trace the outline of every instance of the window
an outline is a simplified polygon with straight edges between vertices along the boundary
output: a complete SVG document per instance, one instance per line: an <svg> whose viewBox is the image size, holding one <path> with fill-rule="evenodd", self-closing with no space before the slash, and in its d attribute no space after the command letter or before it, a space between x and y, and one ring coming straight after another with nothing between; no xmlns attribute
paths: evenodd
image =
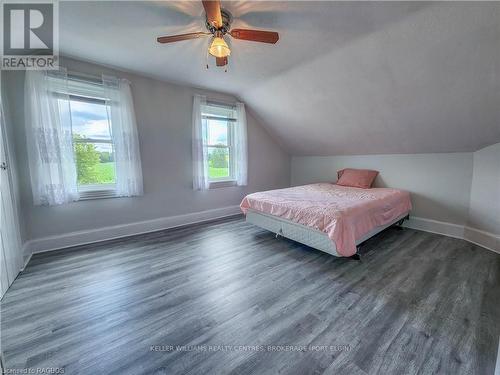
<svg viewBox="0 0 500 375"><path fill-rule="evenodd" d="M234 133L234 125L236 122L235 108L229 106L225 106L208 103L202 110L202 121L205 121L206 134L204 147L207 149L208 163L208 179L210 183L227 182L235 181L235 156Z"/></svg>
<svg viewBox="0 0 500 375"><path fill-rule="evenodd" d="M71 122L73 149L77 179L77 187L80 199L101 198L115 196L116 190L116 174L115 151L112 134L111 122L102 84L78 79L69 79L67 92L69 96L69 118ZM63 100L67 100L68 96L64 96Z"/></svg>
<svg viewBox="0 0 500 375"><path fill-rule="evenodd" d="M193 166L193 189L198 190L205 190L216 187L235 186L246 186L248 177L247 168L247 130L245 109L243 103L238 102L233 105L221 104L209 101L202 95L194 95L192 124L193 138L192 144Z"/></svg>
<svg viewBox="0 0 500 375"><path fill-rule="evenodd" d="M107 110L104 99L87 98L80 96L70 95L70 109L72 128L74 155L76 165L78 190L82 198L94 196L97 191L101 195L113 195L116 185L116 169L114 157L114 148L110 123Z"/></svg>

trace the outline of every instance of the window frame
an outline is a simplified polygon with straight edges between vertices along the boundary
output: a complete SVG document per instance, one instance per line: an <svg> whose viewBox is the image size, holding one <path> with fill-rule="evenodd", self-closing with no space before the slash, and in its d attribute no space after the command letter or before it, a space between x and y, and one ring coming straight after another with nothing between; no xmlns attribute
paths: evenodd
<svg viewBox="0 0 500 375"><path fill-rule="evenodd" d="M227 128L227 145L213 145L208 142L208 139L204 142L203 147L207 149L207 155L209 148L220 148L228 150L229 158L228 168L229 170L229 177L211 178L208 176L210 189L224 187L236 186L236 167L235 152L234 125L238 120L235 115L235 105L210 101L206 102L205 109L206 112L210 113L209 107L222 108L233 112L234 117L210 114L204 116L203 109L201 114L202 120L207 122L206 124L207 138L209 133L209 121L214 120L225 121Z"/></svg>
<svg viewBox="0 0 500 375"><path fill-rule="evenodd" d="M81 185L77 183L77 188L79 195L79 200L85 200L117 197L116 186L116 180L114 184L95 184ZM67 92L70 108L72 142L74 143L73 134L73 128L72 124L73 120L71 112L71 101L80 101L86 103L100 104L105 106L109 125L111 128L111 121L109 117L109 112L106 106L106 100L103 94L99 93L96 87L95 93L91 96L85 96L84 94L72 92L70 87ZM98 143L107 144L111 145L114 153L114 142L112 132L110 132L110 140L87 138L77 141L77 143L89 143L93 144ZM95 86L99 87L99 91L102 90L102 84L96 82L83 80L78 78L74 79L68 77L68 80L81 85L85 85L89 87ZM75 159L75 168L76 166L76 157ZM115 165L115 174L116 172L116 163Z"/></svg>

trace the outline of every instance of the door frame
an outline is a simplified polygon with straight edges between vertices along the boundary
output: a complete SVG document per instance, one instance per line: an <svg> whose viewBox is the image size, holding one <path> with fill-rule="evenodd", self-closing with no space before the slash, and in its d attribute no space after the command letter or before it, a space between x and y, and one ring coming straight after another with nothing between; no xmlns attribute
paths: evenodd
<svg viewBox="0 0 500 375"><path fill-rule="evenodd" d="M4 236L6 233L2 233L2 241L6 241L7 237L12 241L12 245L15 249L8 249L12 253L7 254L6 248L0 255L4 261L5 270L8 277L8 281L6 290L4 294L0 296L1 300L10 286L24 266L24 258L21 234L20 231L20 219L17 202L17 192L14 185L13 164L13 159L7 136L7 119L5 114L4 101L3 95L0 94L0 150L1 148L0 156L7 165L7 170L1 170L2 178L6 178L7 189L1 192L6 192L9 206L7 216L12 216L12 224L8 236ZM9 264L13 262L11 270ZM7 226L2 225L3 229ZM12 272L16 273L11 275ZM1 72L0 77L1 80Z"/></svg>

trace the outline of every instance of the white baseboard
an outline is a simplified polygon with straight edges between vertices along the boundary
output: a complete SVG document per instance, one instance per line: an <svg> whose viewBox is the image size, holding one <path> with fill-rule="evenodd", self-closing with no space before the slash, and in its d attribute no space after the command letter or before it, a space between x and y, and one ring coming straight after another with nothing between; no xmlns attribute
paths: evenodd
<svg viewBox="0 0 500 375"><path fill-rule="evenodd" d="M410 217L410 219L404 223L404 226L410 228L429 232L466 240L470 242L495 252L500 253L500 236L488 232L462 225L445 222L418 217Z"/></svg>
<svg viewBox="0 0 500 375"><path fill-rule="evenodd" d="M23 245L25 260L29 261L31 254L98 242L161 230L232 216L241 213L239 206L227 207L180 215L132 223L82 231L73 232L65 234L45 237L28 241ZM466 240L500 254L500 236L487 232L461 225L418 217L411 217L403 224L406 227Z"/></svg>
<svg viewBox="0 0 500 375"><path fill-rule="evenodd" d="M474 228L468 227L464 227L464 239L470 242L486 248L496 252L500 254L500 236Z"/></svg>
<svg viewBox="0 0 500 375"><path fill-rule="evenodd" d="M239 206L229 206L227 207L186 214L176 216L166 217L150 220L81 231L78 231L60 235L51 236L30 240L24 244L25 258L29 258L33 253L37 253L70 247L140 234L182 226L236 215L241 213Z"/></svg>
<svg viewBox="0 0 500 375"><path fill-rule="evenodd" d="M445 235L451 237L463 239L464 237L464 226L456 224L423 218L410 216L409 220L404 222L404 226L410 228L424 231L439 234Z"/></svg>
<svg viewBox="0 0 500 375"><path fill-rule="evenodd" d="M496 362L495 371L494 375L500 375L500 335L499 338L498 343L499 341L498 348L497 358Z"/></svg>
<svg viewBox="0 0 500 375"><path fill-rule="evenodd" d="M33 252L29 251L28 247L27 246L29 241L23 245L23 265L21 269L22 272L24 270L31 259Z"/></svg>

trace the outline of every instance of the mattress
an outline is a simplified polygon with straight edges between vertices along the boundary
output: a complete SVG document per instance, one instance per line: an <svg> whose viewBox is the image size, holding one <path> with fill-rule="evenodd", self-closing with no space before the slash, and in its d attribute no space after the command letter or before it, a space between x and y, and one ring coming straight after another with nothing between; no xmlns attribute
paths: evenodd
<svg viewBox="0 0 500 375"><path fill-rule="evenodd" d="M350 256L356 254L356 242L378 228L389 225L408 214L411 209L411 203L409 193L399 189L381 188L364 189L340 186L329 183L319 183L289 188L255 193L246 196L240 206L245 215L250 210L276 217L325 233L332 242L336 253L341 256Z"/></svg>

